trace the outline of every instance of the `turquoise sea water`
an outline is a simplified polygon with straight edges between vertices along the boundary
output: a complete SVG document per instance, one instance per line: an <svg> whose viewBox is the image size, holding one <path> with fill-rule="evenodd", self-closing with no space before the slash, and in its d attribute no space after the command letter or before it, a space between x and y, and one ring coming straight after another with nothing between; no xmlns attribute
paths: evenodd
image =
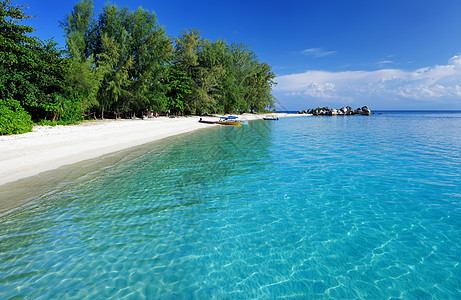
<svg viewBox="0 0 461 300"><path fill-rule="evenodd" d="M461 299L461 113L384 112L370 117L305 117L287 118L276 121L253 121L246 127L216 127L172 139L169 143L151 144L148 152L133 160L102 170L88 181L70 186L60 192L43 197L34 204L0 218L0 299L18 298L37 299L143 299Z"/></svg>

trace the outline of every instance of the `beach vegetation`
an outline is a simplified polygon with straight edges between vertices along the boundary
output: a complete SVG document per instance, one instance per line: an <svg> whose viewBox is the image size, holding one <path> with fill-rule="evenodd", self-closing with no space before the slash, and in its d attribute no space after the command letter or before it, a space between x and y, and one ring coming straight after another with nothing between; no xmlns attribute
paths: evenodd
<svg viewBox="0 0 461 300"><path fill-rule="evenodd" d="M174 66L184 72L191 81L191 93L184 97L184 113L189 114L202 114L248 112L254 112L274 107L274 100L270 93L274 83L275 74L271 72L271 67L265 63L260 63L256 54L247 45L234 43L230 45L223 40L218 40L214 42L201 38L199 30L184 31L180 37L175 39Z"/></svg>
<svg viewBox="0 0 461 300"><path fill-rule="evenodd" d="M162 110L168 109L172 114L179 114L184 111L184 102L187 96L192 93L192 79L187 76L186 72L179 69L175 69L174 67L170 67L170 70L165 78L164 85L167 89L166 96L166 106L159 109Z"/></svg>
<svg viewBox="0 0 461 300"><path fill-rule="evenodd" d="M1 1L0 6L0 62L0 99L13 99L18 102L26 114L14 107L14 111L28 119L23 121L27 124L30 118L35 121L44 120L49 120L53 122L60 120L72 121L82 119L80 105L73 99L69 97L68 89L66 83L69 73L69 60L63 56L63 51L53 40L43 41L29 35L34 32L32 27L18 24L31 16L25 14L23 6L15 6L9 1ZM14 122L19 122L19 118L13 118ZM20 123L17 127L24 128ZM7 100L10 105L12 100Z"/></svg>
<svg viewBox="0 0 461 300"><path fill-rule="evenodd" d="M261 62L249 46L242 43L229 44L224 40L210 41L202 37L198 29L184 30L179 37L172 38L167 35L164 27L159 24L155 13L141 8L134 10L107 3L99 15L95 16L93 0L80 0L60 23L64 33L66 45L63 50L52 40L42 41L32 36L34 28L19 23L31 17L25 13L25 7L13 4L11 0L1 0L0 5L0 98L6 104L15 99L23 109L20 113L15 106L3 104L4 109L23 115L28 115L35 122L44 121L59 124L69 124L92 118L103 117L109 113L115 117L140 117L147 111L177 115L227 113L258 112L274 108L274 101L271 92L275 76L268 64Z"/></svg>
<svg viewBox="0 0 461 300"><path fill-rule="evenodd" d="M32 131L33 123L29 114L24 110L19 101L12 99L8 99L4 100L0 99L0 135L4 135L19 134L28 132Z"/></svg>
<svg viewBox="0 0 461 300"><path fill-rule="evenodd" d="M140 8L134 11L108 3L96 19L92 13L93 5L92 0L81 0L62 23L66 36L68 57L78 58L80 62L89 60L94 61L91 71L100 74L94 85L98 90L93 110L99 110L97 115L104 117L106 111L115 111L124 116L140 116L144 111L166 112L172 114L200 114L247 112L255 112L273 108L274 102L271 92L275 76L268 64L259 62L257 55L247 45L235 43L229 45L223 39L212 42L201 37L199 29L184 30L179 37L172 38L168 37L163 26L159 25L155 13Z"/></svg>

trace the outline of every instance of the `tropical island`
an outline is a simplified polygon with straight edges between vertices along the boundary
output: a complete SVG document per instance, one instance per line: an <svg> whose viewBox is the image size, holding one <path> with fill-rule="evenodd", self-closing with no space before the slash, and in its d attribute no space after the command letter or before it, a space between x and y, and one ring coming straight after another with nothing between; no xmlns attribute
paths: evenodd
<svg viewBox="0 0 461 300"><path fill-rule="evenodd" d="M274 100L271 91L275 76L268 64L258 60L258 56L244 43L227 44L225 40L211 41L202 37L197 29L184 30L180 36L172 38L158 22L155 13L141 8L134 11L107 3L98 16L94 14L93 0L80 0L61 23L67 45L63 50L52 40L42 41L30 35L35 31L32 27L18 24L29 17L25 12L25 7L7 0L0 3L0 55L1 59L0 76L0 135L17 134L31 131L34 124L44 125L73 124L85 119L124 118L141 117L148 114L161 115L195 115L263 112L274 108Z"/></svg>
<svg viewBox="0 0 461 300"><path fill-rule="evenodd" d="M458 107L461 56L455 55L449 64L424 68L424 57L433 63L458 45L446 43L461 29L461 22L455 4L424 0L416 11L409 1L351 4L340 1L303 1L270 6L254 2L140 1L171 17L164 29L152 12L141 9L120 8L100 0L31 1L45 16L36 27L59 37L56 17L61 18L64 38L59 45L31 37L31 28L19 26L25 8L11 4L17 0L0 0L0 299L211 299L287 298L316 299L458 299L460 294L461 212L460 182L461 166L461 111L375 111L375 118L362 101L378 110L395 107ZM195 23L215 39L224 35L254 40L282 75L274 78L270 67L264 63L244 44L205 40L196 29L180 31ZM266 112L274 105L270 87L277 80L282 88L273 90L286 103L276 102L285 109L316 108L294 113ZM403 63L420 49L412 69ZM440 47L422 50L429 40ZM176 30L176 38L167 35L165 28ZM415 12L411 23L406 12ZM314 48L320 40L325 48Z"/></svg>

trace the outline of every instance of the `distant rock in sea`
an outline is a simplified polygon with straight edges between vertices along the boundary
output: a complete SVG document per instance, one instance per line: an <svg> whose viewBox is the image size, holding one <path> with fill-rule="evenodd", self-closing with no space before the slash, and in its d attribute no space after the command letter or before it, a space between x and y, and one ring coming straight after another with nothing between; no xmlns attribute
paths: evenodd
<svg viewBox="0 0 461 300"><path fill-rule="evenodd" d="M298 112L298 114L311 114L316 116L320 116L327 115L325 116L344 115L357 115L355 114L364 115L370 115L372 114L370 109L366 106L360 107L355 110L352 107L348 106L338 109L333 108L331 109L327 106L325 107L319 107L315 109L303 110Z"/></svg>

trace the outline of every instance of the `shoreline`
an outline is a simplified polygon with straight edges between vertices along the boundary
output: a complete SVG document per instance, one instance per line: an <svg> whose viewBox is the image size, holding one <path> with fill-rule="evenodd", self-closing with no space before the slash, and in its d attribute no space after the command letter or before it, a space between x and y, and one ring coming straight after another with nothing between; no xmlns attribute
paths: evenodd
<svg viewBox="0 0 461 300"><path fill-rule="evenodd" d="M32 132L23 134L0 137L0 178L0 186L12 182L29 177L67 165L87 160L175 135L192 131L203 127L195 117L175 118L171 119L165 117L146 120L103 120L84 122L78 125L54 126L35 126Z"/></svg>
<svg viewBox="0 0 461 300"><path fill-rule="evenodd" d="M106 160L108 155L120 160L131 148L202 129L222 125L214 125L199 123L200 116L175 117L174 118L162 117L143 120L109 120L87 121L77 125L57 126L35 126L32 132L19 135L0 136L0 215L27 204L32 199L48 193L58 185L61 179L69 181L86 175L83 167L91 165L93 169L97 167L99 160ZM274 114L244 114L239 116L239 119L248 121L261 119ZM301 116L294 114L277 114L279 118ZM45 186L46 188L36 190L35 184ZM213 117L201 117L210 120L217 120L218 116ZM124 151L124 155L117 154Z"/></svg>

